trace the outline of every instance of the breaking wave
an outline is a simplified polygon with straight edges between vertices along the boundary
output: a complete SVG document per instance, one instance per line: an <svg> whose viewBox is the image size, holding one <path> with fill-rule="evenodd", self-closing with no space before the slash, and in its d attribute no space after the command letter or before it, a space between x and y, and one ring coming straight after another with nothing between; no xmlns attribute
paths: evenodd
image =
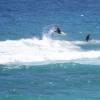
<svg viewBox="0 0 100 100"><path fill-rule="evenodd" d="M5 64L22 63L31 63L35 64L35 63L39 64L45 62L45 63L50 62L57 62L61 61L72 62L84 63L91 64L93 61L93 64L100 64L100 51L98 50L92 50L86 51L82 49L79 45L80 44L85 44L85 42L79 41L74 42L62 40L54 40L50 38L45 35L44 36L42 40L40 40L36 38L29 39L11 40L1 41L0 44L0 64ZM98 41L97 43L99 43Z"/></svg>

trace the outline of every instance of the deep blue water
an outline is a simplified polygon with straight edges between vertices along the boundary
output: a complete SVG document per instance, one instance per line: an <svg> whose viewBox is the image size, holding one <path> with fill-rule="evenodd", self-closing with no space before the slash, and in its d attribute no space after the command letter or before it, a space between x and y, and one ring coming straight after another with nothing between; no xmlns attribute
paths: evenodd
<svg viewBox="0 0 100 100"><path fill-rule="evenodd" d="M35 36L40 37L42 33L44 27L45 27L48 25L56 25L60 26L62 30L71 34L67 34L69 35L68 39L75 39L77 38L83 40L84 38L85 33L91 33L93 36L93 38L100 38L99 32L100 28L100 1L98 0L94 1L96 0L59 0L61 1L55 0L45 0L47 1L39 0L19 0L21 1L15 0L0 0L0 38L1 40L10 39L15 39L31 37L35 35ZM72 36L73 34L73 38ZM79 35L76 35L77 34Z"/></svg>
<svg viewBox="0 0 100 100"><path fill-rule="evenodd" d="M49 26L58 25L64 32L68 33L68 35L64 37L63 38L63 39L68 40L84 40L87 33L91 33L92 39L99 40L100 36L100 0L0 0L0 40L3 41L8 39L13 40L24 38L28 38L35 37L41 38L43 34L43 30L44 28ZM32 66L24 65L0 65L0 100L100 100L100 66L98 65L86 64L64 63L63 64L59 64L37 65L39 66L31 65ZM87 44L85 47L85 51L92 48L93 50L94 46L100 50L100 46L96 45L92 46ZM13 69L13 67L17 67L15 66L19 67Z"/></svg>

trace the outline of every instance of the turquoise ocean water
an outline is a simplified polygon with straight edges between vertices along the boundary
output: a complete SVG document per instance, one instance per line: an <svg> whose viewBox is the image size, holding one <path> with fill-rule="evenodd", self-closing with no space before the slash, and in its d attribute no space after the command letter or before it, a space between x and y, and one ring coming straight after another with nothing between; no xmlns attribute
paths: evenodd
<svg viewBox="0 0 100 100"><path fill-rule="evenodd" d="M0 100L100 100L100 39L100 1L98 0L40 0L0 0ZM61 29L67 35L58 35L52 33L52 27L58 25ZM91 39L88 43L85 42L85 38L88 33L92 34L91 35Z"/></svg>

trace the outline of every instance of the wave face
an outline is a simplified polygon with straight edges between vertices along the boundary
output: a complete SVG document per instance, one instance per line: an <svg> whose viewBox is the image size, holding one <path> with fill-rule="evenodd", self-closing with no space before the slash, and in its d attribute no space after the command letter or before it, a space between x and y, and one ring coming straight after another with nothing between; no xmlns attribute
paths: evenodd
<svg viewBox="0 0 100 100"><path fill-rule="evenodd" d="M93 49L89 50L85 50L79 45L84 45L88 44L88 43L80 41L72 41L58 40L54 40L49 36L51 31L50 30L48 37L46 33L46 35L44 35L42 40L40 40L36 38L29 39L11 40L1 41L0 44L0 64L5 64L14 63L30 63L35 64L50 63L55 61L56 62L63 61L83 63L92 64L90 63L96 64L100 64L100 51L98 50ZM97 42L94 42L98 45L100 43L98 40ZM90 41L89 44L94 44L94 43Z"/></svg>

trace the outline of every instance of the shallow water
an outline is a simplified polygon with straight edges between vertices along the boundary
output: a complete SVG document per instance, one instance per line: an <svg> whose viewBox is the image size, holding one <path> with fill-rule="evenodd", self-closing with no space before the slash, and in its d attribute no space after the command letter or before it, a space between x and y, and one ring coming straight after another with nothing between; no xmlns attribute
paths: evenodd
<svg viewBox="0 0 100 100"><path fill-rule="evenodd" d="M100 98L100 75L100 70L99 66L88 65L84 65L72 63L64 63L60 64L53 64L37 66L25 66L20 65L19 68L11 69L7 69L5 68L6 66L1 65L0 74L0 87L1 85L0 92L0 99L3 100L18 100L16 99L23 100L57 100L64 100L68 99L73 100L99 100Z"/></svg>

